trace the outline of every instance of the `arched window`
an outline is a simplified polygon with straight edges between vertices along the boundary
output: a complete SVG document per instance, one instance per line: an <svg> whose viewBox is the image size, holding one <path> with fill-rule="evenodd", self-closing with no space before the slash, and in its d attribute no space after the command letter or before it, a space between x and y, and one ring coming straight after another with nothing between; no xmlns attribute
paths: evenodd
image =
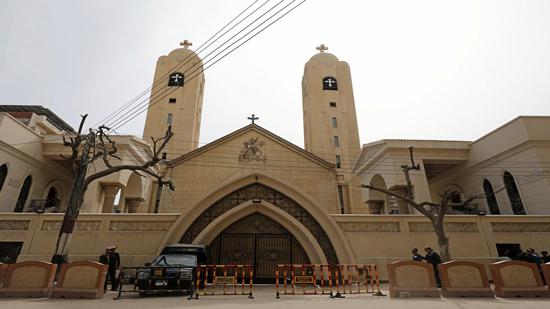
<svg viewBox="0 0 550 309"><path fill-rule="evenodd" d="M14 212L23 212L24 207L26 203L32 183L32 177L29 175L24 181L15 207Z"/></svg>
<svg viewBox="0 0 550 309"><path fill-rule="evenodd" d="M460 194L460 193L453 195L451 202L452 203L461 204L462 202L462 198Z"/></svg>
<svg viewBox="0 0 550 309"><path fill-rule="evenodd" d="M59 206L60 202L58 195L57 189L53 187L52 186L48 192L48 194L45 203L45 207L46 209Z"/></svg>
<svg viewBox="0 0 550 309"><path fill-rule="evenodd" d="M324 78L323 79L323 90L338 90L337 81L335 78L331 77L326 77Z"/></svg>
<svg viewBox="0 0 550 309"><path fill-rule="evenodd" d="M8 173L7 164L4 164L0 166L0 192L2 191L3 185L7 177L7 171Z"/></svg>
<svg viewBox="0 0 550 309"><path fill-rule="evenodd" d="M492 185L490 181L486 179L484 179L483 184L483 188L486 196L486 200L489 208L490 214L495 215L499 215L501 214L499 208Z"/></svg>
<svg viewBox="0 0 550 309"><path fill-rule="evenodd" d="M174 73L170 75L169 79L168 86L183 86L184 84L184 75L180 73Z"/></svg>
<svg viewBox="0 0 550 309"><path fill-rule="evenodd" d="M513 212L516 215L525 215L526 213L517 187L513 176L509 172L505 172L503 176L504 184L505 184L508 195Z"/></svg>

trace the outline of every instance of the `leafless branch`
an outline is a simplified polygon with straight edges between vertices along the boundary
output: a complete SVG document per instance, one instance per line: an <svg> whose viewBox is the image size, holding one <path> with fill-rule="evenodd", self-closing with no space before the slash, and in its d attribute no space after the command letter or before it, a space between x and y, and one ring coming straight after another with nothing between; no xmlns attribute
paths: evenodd
<svg viewBox="0 0 550 309"><path fill-rule="evenodd" d="M92 161L98 158L98 155L101 154L105 164L108 168L102 171L94 173L86 178L84 182L84 187L87 187L92 181L119 171L128 170L136 172L140 171L149 174L158 180L159 184L168 185L172 191L175 189L175 185L171 180L167 180L148 169L161 161L160 154L161 156L162 151L174 134L173 133L170 125L164 137L156 139L153 138L153 149L155 149L154 155L150 159L142 165L120 165L114 166L109 162L108 157L111 156L119 158L113 154L117 152L115 142L108 137L104 132L109 128L102 126L98 129L99 148L101 149ZM158 147L158 143L162 140L162 143ZM106 139L108 143L104 143Z"/></svg>
<svg viewBox="0 0 550 309"><path fill-rule="evenodd" d="M79 126L78 135L80 135L82 131L83 126L88 115L89 114L85 114L83 117L81 114L82 120L81 118L81 122Z"/></svg>

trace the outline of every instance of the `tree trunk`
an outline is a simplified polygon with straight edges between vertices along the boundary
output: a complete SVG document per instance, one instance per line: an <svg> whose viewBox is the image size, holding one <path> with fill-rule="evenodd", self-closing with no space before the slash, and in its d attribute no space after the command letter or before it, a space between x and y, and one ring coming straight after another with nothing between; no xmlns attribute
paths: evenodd
<svg viewBox="0 0 550 309"><path fill-rule="evenodd" d="M442 262L447 262L452 260L450 251L449 240L445 233L443 224L442 220L441 222L432 221L432 225L437 236L438 242L439 252Z"/></svg>
<svg viewBox="0 0 550 309"><path fill-rule="evenodd" d="M73 231L81 206L83 203L85 190L84 185L84 181L86 177L87 167L85 164L79 164L76 173L68 203L62 223L59 234L54 255L52 258L52 263L60 265L64 263L68 262L68 253Z"/></svg>

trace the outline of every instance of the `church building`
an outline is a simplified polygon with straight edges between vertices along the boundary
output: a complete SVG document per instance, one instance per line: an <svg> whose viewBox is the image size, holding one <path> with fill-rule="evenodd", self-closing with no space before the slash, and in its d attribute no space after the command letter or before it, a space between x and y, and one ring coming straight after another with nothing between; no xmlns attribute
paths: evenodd
<svg viewBox="0 0 550 309"><path fill-rule="evenodd" d="M254 123L258 118L252 115L251 124L197 149L200 125L204 76L194 74L202 62L185 41L184 46L159 59L143 137L161 135L170 124L176 133L176 140L168 144L165 164L162 171L177 184L177 191L156 193L161 198L149 207L148 212L181 213L186 217L174 232L171 242L210 244L215 264L257 264L257 276L272 276L275 264L300 263L334 264L350 262L351 248L339 240L343 235L330 215L367 213L366 205L362 203L358 177L351 172L352 166L343 164L340 158L356 157L360 149L357 120L349 65L328 53L323 45L317 49L321 51L307 62L302 84L305 137L305 150ZM156 100L157 93L170 93L164 99Z"/></svg>
<svg viewBox="0 0 550 309"><path fill-rule="evenodd" d="M250 124L199 148L205 78L200 57L189 48L192 44L184 40L180 47L158 58L142 140L133 136L115 136L126 161L115 164L144 164L151 149L150 137L162 137L170 126L175 134L162 155L162 161L150 170L176 182L174 192L158 185L155 179L124 171L100 178L90 184L72 239L69 255L70 261L95 260L109 246L117 245L124 266L139 266L151 261L167 244L209 244L215 264L254 265L255 282L274 280L274 266L281 264L376 264L382 280L387 279L386 265L399 260L410 260L410 248L429 246L437 249L437 240L429 221L409 206L391 197L361 188L361 183L371 183L399 193L406 188L400 165L410 164L409 147L414 148L414 157L422 169L411 172L415 200L438 202L438 194L450 189L460 192L456 202L486 192L486 198L476 200L462 209L449 209L444 226L450 241L453 259L464 259L486 264L495 262L505 249L550 249L550 173L548 167L550 155L550 117L519 117L474 142L460 141L384 140L360 145L350 65L327 52L327 47L320 45L305 65L302 86L304 149L257 124L258 117L250 115ZM63 160L70 152L63 144L62 135L71 136L74 132L38 132L7 113L0 113L0 212L0 258L10 262L30 260L51 260L63 217L64 206L71 189L71 176ZM49 197L50 191L55 193L56 207L34 207ZM23 146L17 144L17 133L29 142ZM34 180L24 188L27 177ZM8 126L13 134L3 133ZM25 189L25 198L18 198Z"/></svg>

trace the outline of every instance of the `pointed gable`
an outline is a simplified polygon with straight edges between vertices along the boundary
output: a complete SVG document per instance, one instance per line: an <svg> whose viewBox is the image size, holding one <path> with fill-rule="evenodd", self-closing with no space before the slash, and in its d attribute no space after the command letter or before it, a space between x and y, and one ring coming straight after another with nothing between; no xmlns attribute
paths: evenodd
<svg viewBox="0 0 550 309"><path fill-rule="evenodd" d="M222 186L230 186L236 190L240 188L239 180L251 176L260 182L270 179L294 188L306 194L318 202L330 213L338 212L336 190L336 169L335 165L299 147L263 128L255 124L250 124L219 139L166 163L168 169L167 173L175 182L178 188L170 196L166 196L163 205L163 212L184 212L193 204L207 196L211 195Z"/></svg>
<svg viewBox="0 0 550 309"><path fill-rule="evenodd" d="M167 163L172 166L177 166L199 156L208 154L219 148L226 148L227 152L219 153L225 156L234 153L239 162L254 161L268 161L268 150L274 150L275 158L290 156L290 152L329 170L335 167L333 164L307 151L277 135L255 124L251 124L244 127L195 150L181 156ZM242 144L238 150L233 143L237 140ZM257 151L263 152L264 156L252 154ZM256 142L250 142L251 137ZM270 140L269 144L266 140Z"/></svg>

